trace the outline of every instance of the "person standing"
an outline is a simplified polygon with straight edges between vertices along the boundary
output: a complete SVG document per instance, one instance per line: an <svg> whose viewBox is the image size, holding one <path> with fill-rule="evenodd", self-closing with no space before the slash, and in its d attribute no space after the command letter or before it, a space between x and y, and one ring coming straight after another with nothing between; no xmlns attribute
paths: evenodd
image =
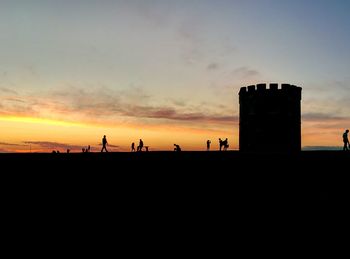
<svg viewBox="0 0 350 259"><path fill-rule="evenodd" d="M102 153L104 149L106 152L108 152L107 148L106 147L108 143L106 137L106 135L104 135L102 139L102 147L101 151Z"/></svg>
<svg viewBox="0 0 350 259"><path fill-rule="evenodd" d="M135 144L136 143L132 142L131 147L131 152L135 152Z"/></svg>
<svg viewBox="0 0 350 259"><path fill-rule="evenodd" d="M220 137L219 139L219 151L222 151L223 143L224 142Z"/></svg>
<svg viewBox="0 0 350 259"><path fill-rule="evenodd" d="M349 147L349 141L348 136L349 130L347 129L343 134L343 142L344 144L343 151L349 150L348 145Z"/></svg>
<svg viewBox="0 0 350 259"><path fill-rule="evenodd" d="M227 150L229 146L227 137L223 142L223 145L224 151L228 151Z"/></svg>
<svg viewBox="0 0 350 259"><path fill-rule="evenodd" d="M143 148L144 143L143 142L141 138L139 141L139 146L137 147L137 151L141 152Z"/></svg>
<svg viewBox="0 0 350 259"><path fill-rule="evenodd" d="M209 140L208 139L206 143L207 145L207 151L210 151L210 147L211 141Z"/></svg>

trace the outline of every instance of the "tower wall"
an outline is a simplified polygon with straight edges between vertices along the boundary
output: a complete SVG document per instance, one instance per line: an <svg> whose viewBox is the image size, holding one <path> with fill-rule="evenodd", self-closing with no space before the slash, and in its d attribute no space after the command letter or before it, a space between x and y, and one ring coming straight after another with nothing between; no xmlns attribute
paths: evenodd
<svg viewBox="0 0 350 259"><path fill-rule="evenodd" d="M239 93L240 113L239 138L239 145L240 151L249 152L297 152L301 150L301 94L302 88L288 84L282 84L279 88L279 84L270 84L268 88L266 84L259 84L241 88Z"/></svg>

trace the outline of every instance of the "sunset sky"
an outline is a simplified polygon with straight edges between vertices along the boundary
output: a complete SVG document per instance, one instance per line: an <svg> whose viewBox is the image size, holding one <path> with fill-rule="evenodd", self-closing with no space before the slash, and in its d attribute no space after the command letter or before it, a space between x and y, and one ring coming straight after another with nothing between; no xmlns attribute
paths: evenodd
<svg viewBox="0 0 350 259"><path fill-rule="evenodd" d="M238 149L238 94L240 87L258 83L289 83L302 87L302 146L306 148L342 146L342 134L350 125L350 1L336 0L107 0L0 0L0 152L50 152L54 149L64 151L68 148L77 152L88 145L92 145L92 151L99 151L102 136L106 135L112 151L129 151L131 142L137 144L140 138L153 150L172 150L174 143L180 144L183 150L205 150L206 140L211 139L213 149L218 149L218 138L228 138L231 150Z"/></svg>

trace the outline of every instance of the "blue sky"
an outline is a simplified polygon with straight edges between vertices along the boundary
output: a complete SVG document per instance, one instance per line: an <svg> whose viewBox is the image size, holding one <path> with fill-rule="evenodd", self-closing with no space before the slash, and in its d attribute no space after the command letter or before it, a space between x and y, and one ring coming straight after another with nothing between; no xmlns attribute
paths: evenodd
<svg viewBox="0 0 350 259"><path fill-rule="evenodd" d="M237 139L238 93L240 87L261 82L291 83L303 87L303 131L305 135L305 145L335 145L344 128L349 127L350 37L349 1L273 0L200 0L179 0L173 1L161 0L99 0L43 1L35 0L19 1L0 1L0 104L2 115L27 116L40 118L88 123L92 121L104 124L181 125L193 129L223 130L229 137ZM232 116L232 121L222 122Z"/></svg>

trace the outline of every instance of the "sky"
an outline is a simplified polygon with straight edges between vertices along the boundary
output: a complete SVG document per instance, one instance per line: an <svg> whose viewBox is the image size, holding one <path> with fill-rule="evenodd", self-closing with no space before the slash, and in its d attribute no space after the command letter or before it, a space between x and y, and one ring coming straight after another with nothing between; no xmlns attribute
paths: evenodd
<svg viewBox="0 0 350 259"><path fill-rule="evenodd" d="M238 150L239 118L238 94L240 87L260 83L289 83L302 87L302 145L305 149L342 146L342 133L350 126L350 21L349 17L350 1L334 0L116 0L0 0L0 152L49 152L53 150L80 152L82 148L91 145L93 151L100 151L103 134L107 136L111 151L129 151L132 142L138 143L140 137L151 150L173 150L173 143L179 144L183 150L206 150L206 139L211 139L213 149L218 149L218 138L228 138L231 150Z"/></svg>

